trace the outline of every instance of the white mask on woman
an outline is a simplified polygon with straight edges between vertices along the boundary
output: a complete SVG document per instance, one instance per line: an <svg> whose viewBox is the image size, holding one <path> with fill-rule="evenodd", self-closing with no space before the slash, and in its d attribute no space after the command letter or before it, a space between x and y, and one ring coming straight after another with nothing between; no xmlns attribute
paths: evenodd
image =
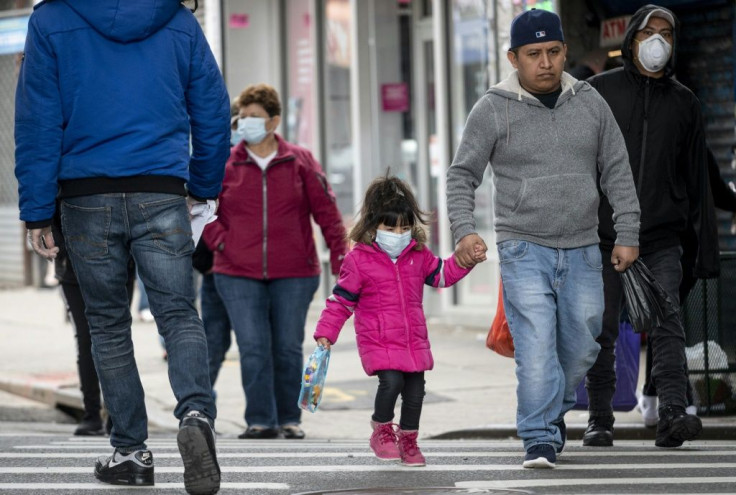
<svg viewBox="0 0 736 495"><path fill-rule="evenodd" d="M237 132L242 135L247 144L260 144L268 133L265 125L267 119L259 117L246 117L238 120L238 127Z"/></svg>

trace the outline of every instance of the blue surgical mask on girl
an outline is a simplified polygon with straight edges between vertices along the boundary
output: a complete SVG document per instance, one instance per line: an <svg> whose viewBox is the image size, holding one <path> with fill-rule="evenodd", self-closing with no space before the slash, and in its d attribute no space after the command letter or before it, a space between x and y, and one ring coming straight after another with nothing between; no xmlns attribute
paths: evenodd
<svg viewBox="0 0 736 495"><path fill-rule="evenodd" d="M242 134L242 138L249 144L258 144L265 138L268 132L265 125L267 119L258 117L246 117L238 120L238 127L237 132Z"/></svg>
<svg viewBox="0 0 736 495"><path fill-rule="evenodd" d="M376 242L382 250L384 250L392 259L396 259L410 243L412 238L411 235L411 230L400 234L382 230L376 230Z"/></svg>

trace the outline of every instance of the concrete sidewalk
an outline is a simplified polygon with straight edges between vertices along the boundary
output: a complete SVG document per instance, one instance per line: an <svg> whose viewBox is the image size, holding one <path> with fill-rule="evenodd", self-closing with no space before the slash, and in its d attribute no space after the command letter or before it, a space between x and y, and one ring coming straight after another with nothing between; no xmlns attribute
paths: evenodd
<svg viewBox="0 0 736 495"><path fill-rule="evenodd" d="M0 290L0 326L3 342L0 348L0 391L5 391L0 398L0 420L69 421L52 407L58 404L81 409L81 395L78 389L75 343L72 327L66 320L59 289L24 289ZM426 374L427 394L421 420L421 436L440 438L507 438L515 436L516 384L513 360L499 356L484 347L487 328L452 326L430 321L430 337L435 358L435 369ZM352 325L346 327L332 352L326 387L320 409L315 413L304 412L302 426L310 438L367 439L370 433L369 423L377 378L364 375L358 358ZM146 394L146 401L151 430L176 430L178 423L172 414L175 404L155 324L134 321L133 336L137 362ZM218 432L224 436L235 437L245 429L243 414L245 402L241 385L237 347L233 343L216 384L218 396ZM633 412L617 413L615 437L619 439L654 438L654 431L643 427L640 414ZM736 441L736 416L703 417L705 427L704 438ZM569 441L579 441L587 422L587 411L571 411L567 416ZM304 349L305 357L314 349L310 336L323 303L315 301L310 312Z"/></svg>

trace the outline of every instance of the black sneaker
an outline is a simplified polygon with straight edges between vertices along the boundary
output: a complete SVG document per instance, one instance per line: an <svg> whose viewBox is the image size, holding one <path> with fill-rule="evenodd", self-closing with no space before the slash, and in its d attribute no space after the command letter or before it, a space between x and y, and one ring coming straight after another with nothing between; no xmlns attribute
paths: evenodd
<svg viewBox="0 0 736 495"><path fill-rule="evenodd" d="M285 439L305 439L305 433L298 424L293 423L291 424L283 425L280 429L281 433Z"/></svg>
<svg viewBox="0 0 736 495"><path fill-rule="evenodd" d="M566 424L563 418L561 420L551 423L558 427L561 437L562 442L560 446L556 448L556 454L559 456L564 450L566 442Z"/></svg>
<svg viewBox="0 0 736 495"><path fill-rule="evenodd" d="M205 415L198 411L191 411L181 420L177 440L178 446L184 465L184 482L187 493L195 495L208 495L215 494L220 488L221 473L216 456L214 429Z"/></svg>
<svg viewBox="0 0 736 495"><path fill-rule="evenodd" d="M554 447L548 444L537 444L530 447L525 456L522 467L527 468L550 469L555 467L556 458L555 449Z"/></svg>
<svg viewBox="0 0 736 495"><path fill-rule="evenodd" d="M244 433L238 435L238 439L273 439L277 438L279 434L279 430L273 428L257 426L249 426Z"/></svg>
<svg viewBox="0 0 736 495"><path fill-rule="evenodd" d="M671 406L664 406L659 409L659 420L657 426L655 446L666 448L672 448L681 446L685 441L694 439L698 437L702 430L702 422L698 416L686 414L685 409L681 407Z"/></svg>
<svg viewBox="0 0 736 495"><path fill-rule="evenodd" d="M84 417L78 425L73 434L76 436L104 436L105 434L103 427L102 421L99 415L96 417Z"/></svg>
<svg viewBox="0 0 736 495"><path fill-rule="evenodd" d="M583 446L608 447L613 446L613 430L614 416L591 416L589 419L588 426L583 437Z"/></svg>
<svg viewBox="0 0 736 495"><path fill-rule="evenodd" d="M139 450L127 454L121 453L116 448L111 456L98 458L95 465L94 474L99 481L115 485L149 486L154 485L154 466L152 453L148 450Z"/></svg>

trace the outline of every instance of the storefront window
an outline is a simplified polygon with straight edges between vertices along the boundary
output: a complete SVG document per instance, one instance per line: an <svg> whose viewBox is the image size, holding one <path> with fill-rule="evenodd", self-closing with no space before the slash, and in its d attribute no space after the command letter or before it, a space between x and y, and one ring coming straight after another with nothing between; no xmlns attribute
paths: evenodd
<svg viewBox="0 0 736 495"><path fill-rule="evenodd" d="M449 36L451 59L450 64L451 126L452 130L451 143L453 155L461 139L467 117L473 106L498 79L494 69L496 62L493 48L495 43L490 29L493 8L491 0L452 0L450 4L451 23ZM493 281L497 280L497 257L495 247L495 235L493 229L493 210L492 177L489 167L482 183L476 191L475 221L477 230L489 247L488 255L489 262L478 265L463 284L459 284L457 290L457 303L465 305L489 305L497 296L497 287Z"/></svg>
<svg viewBox="0 0 736 495"><path fill-rule="evenodd" d="M523 11L527 11L534 8L544 10L555 12L556 10L556 0L514 0L514 7L515 13L519 13Z"/></svg>
<svg viewBox="0 0 736 495"><path fill-rule="evenodd" d="M286 0L288 72L287 85L288 89L287 114L287 122L285 122L285 133L288 140L313 151L317 148L316 143L315 87L314 26L314 14L311 9L312 2L301 0Z"/></svg>
<svg viewBox="0 0 736 495"><path fill-rule="evenodd" d="M14 153L14 123L15 101L14 96L17 83L31 9L31 3L18 1L0 3L0 10L4 11L0 19L0 205L17 205L18 197L18 186L14 173L15 162ZM17 216L16 211L11 211L9 219Z"/></svg>
<svg viewBox="0 0 736 495"><path fill-rule="evenodd" d="M351 9L349 0L324 0L325 23L324 30L324 124L325 139L324 162L328 177L337 198L338 207L347 223L353 218L355 204L353 190L354 159L352 141L351 100Z"/></svg>

